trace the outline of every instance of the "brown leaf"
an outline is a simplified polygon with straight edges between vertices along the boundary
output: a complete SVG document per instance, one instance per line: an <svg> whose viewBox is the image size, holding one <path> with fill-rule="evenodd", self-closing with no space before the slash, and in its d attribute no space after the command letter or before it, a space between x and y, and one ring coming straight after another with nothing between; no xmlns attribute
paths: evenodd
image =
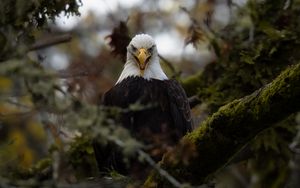
<svg viewBox="0 0 300 188"><path fill-rule="evenodd" d="M197 46L197 42L201 41L205 41L206 39L205 33L198 27L194 25L191 25L189 29L188 36L185 40L185 45L187 45L191 43L195 46Z"/></svg>
<svg viewBox="0 0 300 188"><path fill-rule="evenodd" d="M106 39L110 39L109 44L113 50L112 49L112 53L119 56L125 64L127 49L126 48L129 43L131 39L131 38L129 35L129 31L127 26L125 22L121 21L118 27L115 27L110 35L106 37Z"/></svg>

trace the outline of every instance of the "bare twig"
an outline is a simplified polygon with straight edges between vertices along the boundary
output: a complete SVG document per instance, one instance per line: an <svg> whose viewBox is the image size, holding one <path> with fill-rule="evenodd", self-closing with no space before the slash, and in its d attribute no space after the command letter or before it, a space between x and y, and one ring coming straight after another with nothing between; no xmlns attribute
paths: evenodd
<svg viewBox="0 0 300 188"><path fill-rule="evenodd" d="M200 102L201 104L201 101L197 95L195 95L193 96L188 98L189 103L190 107L191 108L192 108L199 104Z"/></svg>
<svg viewBox="0 0 300 188"><path fill-rule="evenodd" d="M283 10L285 10L289 9L292 3L291 0L286 0L285 4L284 5Z"/></svg>
<svg viewBox="0 0 300 188"><path fill-rule="evenodd" d="M76 73L71 73L64 71L59 71L57 74L58 77L61 78L65 79L69 78L82 77L89 76L90 74L88 71L84 70Z"/></svg>
<svg viewBox="0 0 300 188"><path fill-rule="evenodd" d="M1 111L0 116L0 120L11 119L17 120L17 121L23 118L27 118L33 115L36 112L33 108L32 110L24 112L16 112L10 113L6 112L8 113L2 113ZM18 119L14 119L17 117L18 117Z"/></svg>
<svg viewBox="0 0 300 188"><path fill-rule="evenodd" d="M38 50L49 47L55 45L67 42L69 42L72 38L71 34L62 34L64 35L57 36L53 36L53 37L38 41L31 46L32 47L29 47L28 51L33 51Z"/></svg>
<svg viewBox="0 0 300 188"><path fill-rule="evenodd" d="M137 150L138 154L146 160L150 166L151 166L163 177L170 182L173 186L178 188L183 187L181 183L165 170L160 167L159 164L156 163L147 153L140 149Z"/></svg>
<svg viewBox="0 0 300 188"><path fill-rule="evenodd" d="M173 185L173 187L177 187L178 188L183 187L181 183L177 180L165 170L160 167L151 157L151 156L142 150L138 148L136 151L137 152L139 156L143 157L147 163L155 169L161 176L162 177L164 177L167 181ZM108 137L109 140L113 142L119 146L124 148L125 146L124 142L114 137Z"/></svg>
<svg viewBox="0 0 300 188"><path fill-rule="evenodd" d="M15 106L23 109L30 110L31 112L32 109L33 108L27 105L25 105L21 103L17 102L12 99L6 99L6 102L10 104L15 105Z"/></svg>
<svg viewBox="0 0 300 188"><path fill-rule="evenodd" d="M300 130L299 130L295 138L294 137L294 141L289 145L290 152L291 150L294 154L298 154L299 156L300 152L300 146L299 148L300 142L299 144L300 136Z"/></svg>

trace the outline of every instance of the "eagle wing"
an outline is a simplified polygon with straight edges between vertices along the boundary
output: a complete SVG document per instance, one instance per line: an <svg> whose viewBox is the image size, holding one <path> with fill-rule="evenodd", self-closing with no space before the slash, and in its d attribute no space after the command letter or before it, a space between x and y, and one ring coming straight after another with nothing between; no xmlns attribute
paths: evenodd
<svg viewBox="0 0 300 188"><path fill-rule="evenodd" d="M173 80L166 80L168 87L168 93L170 104L170 108L172 116L174 120L175 128L179 129L183 136L186 132L190 132L192 129L192 120L191 116L190 107L187 96L184 90L180 84L176 80L172 79Z"/></svg>

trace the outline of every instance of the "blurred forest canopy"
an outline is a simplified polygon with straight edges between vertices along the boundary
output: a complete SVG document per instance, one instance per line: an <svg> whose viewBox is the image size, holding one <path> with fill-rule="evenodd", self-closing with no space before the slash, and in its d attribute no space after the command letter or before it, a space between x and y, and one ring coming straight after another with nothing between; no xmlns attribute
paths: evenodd
<svg viewBox="0 0 300 188"><path fill-rule="evenodd" d="M160 167L155 166L145 185L152 187L159 186L188 186L197 185L223 187L297 187L300 183L300 159L299 152L300 130L300 84L299 80L300 40L300 0L249 0L244 2L231 0L177 1L164 0L146 1L137 1L136 6L127 7L122 4L105 15L97 15L90 13L80 21L77 26L67 30L54 24L57 17L80 16L80 8L87 1L71 0L1 0L0 7L0 187L46 187L50 186L65 187L109 187L139 187L144 181L121 176L113 172L109 174L113 179L100 179L93 153L92 140L96 139L104 144L111 140L122 147L128 156L138 154L152 165L148 155L142 151L144 147L125 130L114 123L114 119L123 109L102 107L99 103L102 94L113 85L122 68L127 43L136 33L145 32L155 35L164 33L177 36L179 41L186 44L185 48L194 47L192 53L183 53L180 57L160 55L162 64L169 76L179 79L191 100L192 111L196 129L165 155ZM227 12L228 20L223 21L217 18L218 11ZM133 105L127 110L141 110L143 106Z"/></svg>

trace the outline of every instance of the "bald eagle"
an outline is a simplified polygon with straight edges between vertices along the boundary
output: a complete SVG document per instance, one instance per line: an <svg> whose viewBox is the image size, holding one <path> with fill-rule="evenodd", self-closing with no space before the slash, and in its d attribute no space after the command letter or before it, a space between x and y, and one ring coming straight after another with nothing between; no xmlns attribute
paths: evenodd
<svg viewBox="0 0 300 188"><path fill-rule="evenodd" d="M162 69L160 64L156 45L152 37L146 34L139 34L133 38L127 47L127 59L122 72L114 87L105 93L102 101L105 106L115 106L123 108L127 108L132 104L138 103L142 105L151 105L141 110L126 112L121 115L119 120L122 125L129 130L134 137L143 142L146 146L150 146L151 151L158 151L175 145L181 137L192 129L190 109L187 97L183 89L177 81L168 78ZM123 161L121 153L118 149L111 144L105 148L96 143L94 147L96 158L101 171L112 168L124 174L128 173L128 168ZM160 152L152 152L152 157L158 160L163 156Z"/></svg>

